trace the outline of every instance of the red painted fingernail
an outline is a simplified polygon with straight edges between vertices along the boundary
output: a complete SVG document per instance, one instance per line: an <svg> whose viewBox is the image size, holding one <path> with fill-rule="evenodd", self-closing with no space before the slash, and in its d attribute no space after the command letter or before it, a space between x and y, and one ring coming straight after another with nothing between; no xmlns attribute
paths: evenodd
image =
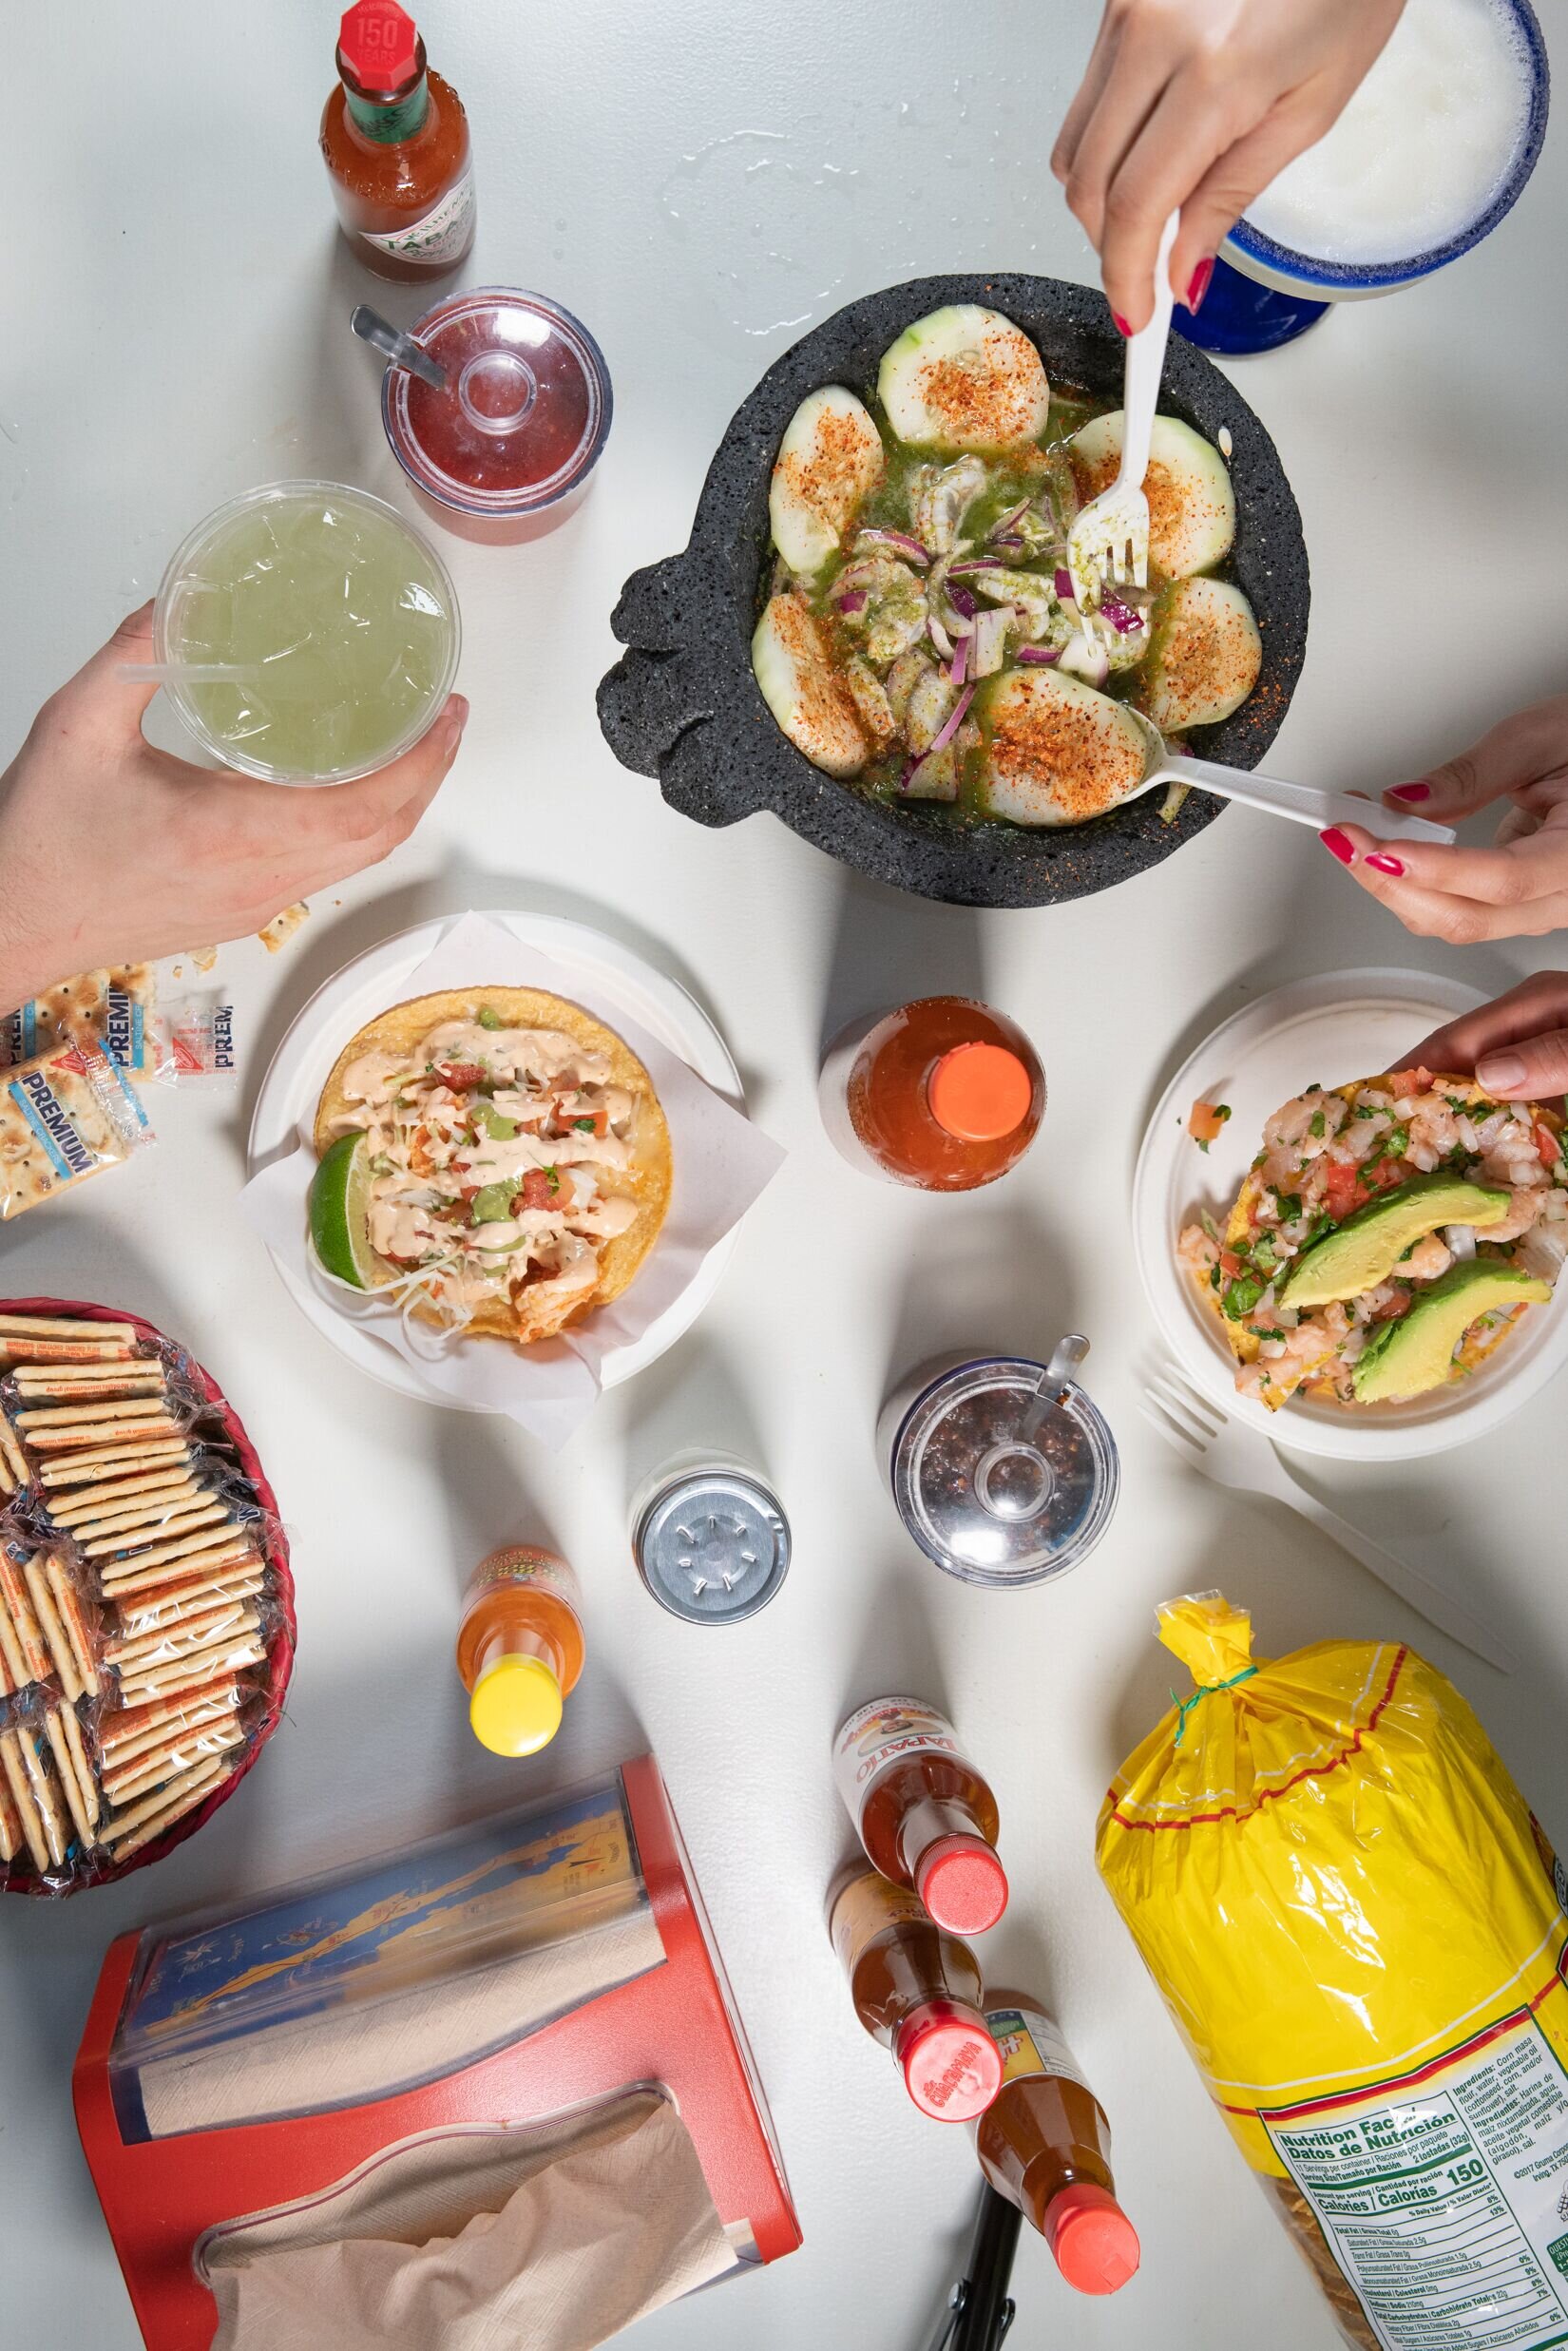
<svg viewBox="0 0 1568 2351"><path fill-rule="evenodd" d="M1381 852L1367 855L1364 862L1370 868L1382 873L1396 877L1402 876L1405 870L1403 863L1393 856Z"/></svg>
<svg viewBox="0 0 1568 2351"><path fill-rule="evenodd" d="M1354 847L1343 831L1336 827L1329 829L1320 834L1320 840L1335 858L1347 865L1352 863L1355 855Z"/></svg>
<svg viewBox="0 0 1568 2351"><path fill-rule="evenodd" d="M1196 314L1206 294L1213 275L1214 264L1214 258L1203 258L1195 270L1187 292L1186 306L1190 312Z"/></svg>
<svg viewBox="0 0 1568 2351"><path fill-rule="evenodd" d="M1417 781L1391 788L1386 796L1407 802L1418 802L1430 797L1430 787L1426 782Z"/></svg>
<svg viewBox="0 0 1568 2351"><path fill-rule="evenodd" d="M1113 313L1113 319L1119 333L1125 337L1130 337L1133 332L1129 323L1120 315Z"/></svg>

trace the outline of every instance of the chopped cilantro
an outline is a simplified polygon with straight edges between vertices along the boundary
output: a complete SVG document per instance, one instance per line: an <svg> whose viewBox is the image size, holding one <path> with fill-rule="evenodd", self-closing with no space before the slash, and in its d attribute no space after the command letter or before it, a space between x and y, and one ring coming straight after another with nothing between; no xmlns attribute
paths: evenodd
<svg viewBox="0 0 1568 2351"><path fill-rule="evenodd" d="M1285 1341L1287 1334L1282 1328L1258 1330L1256 1335L1262 1340Z"/></svg>
<svg viewBox="0 0 1568 2351"><path fill-rule="evenodd" d="M1299 1219L1302 1210L1302 1202L1299 1195L1279 1195L1278 1199L1278 1214L1282 1223L1290 1223Z"/></svg>
<svg viewBox="0 0 1568 2351"><path fill-rule="evenodd" d="M1209 1275L1210 1286L1217 1291L1221 1286L1221 1272L1217 1264L1211 1268Z"/></svg>
<svg viewBox="0 0 1568 2351"><path fill-rule="evenodd" d="M596 1129L596 1119L591 1117L577 1118L571 1122L576 1131L592 1134Z"/></svg>
<svg viewBox="0 0 1568 2351"><path fill-rule="evenodd" d="M1335 1219L1325 1211L1319 1211L1312 1219L1303 1246L1309 1248L1326 1233L1335 1230Z"/></svg>
<svg viewBox="0 0 1568 2351"><path fill-rule="evenodd" d="M1450 1109L1459 1114L1463 1114L1468 1111L1470 1104L1465 1099L1447 1096L1445 1099Z"/></svg>
<svg viewBox="0 0 1568 2351"><path fill-rule="evenodd" d="M1325 1112L1320 1111L1315 1113L1310 1122L1310 1133L1314 1137L1321 1137L1325 1135L1327 1123Z"/></svg>
<svg viewBox="0 0 1568 2351"><path fill-rule="evenodd" d="M560 1178L558 1171L554 1165L548 1165L544 1171L547 1178L552 1195L560 1191Z"/></svg>
<svg viewBox="0 0 1568 2351"><path fill-rule="evenodd" d="M1380 1115L1379 1111L1372 1107L1365 1105L1358 1105L1355 1110L1354 1115L1357 1119L1370 1119Z"/></svg>
<svg viewBox="0 0 1568 2351"><path fill-rule="evenodd" d="M1237 1276L1227 1285L1222 1294L1222 1308L1227 1320L1239 1321L1256 1305L1263 1293L1265 1285L1262 1281L1245 1276Z"/></svg>
<svg viewBox="0 0 1568 2351"><path fill-rule="evenodd" d="M1305 1088L1305 1093L1309 1095L1320 1093L1324 1090L1320 1082L1314 1080Z"/></svg>

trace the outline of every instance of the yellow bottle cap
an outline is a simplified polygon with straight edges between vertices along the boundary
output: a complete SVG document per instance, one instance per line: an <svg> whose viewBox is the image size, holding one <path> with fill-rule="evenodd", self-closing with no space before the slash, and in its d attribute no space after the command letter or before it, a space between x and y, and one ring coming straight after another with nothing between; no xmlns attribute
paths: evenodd
<svg viewBox="0 0 1568 2351"><path fill-rule="evenodd" d="M469 1720L476 1738L490 1750L509 1758L532 1754L547 1745L560 1727L564 1710L563 1694L555 1672L543 1658L519 1654L505 1655L479 1676L470 1694Z"/></svg>

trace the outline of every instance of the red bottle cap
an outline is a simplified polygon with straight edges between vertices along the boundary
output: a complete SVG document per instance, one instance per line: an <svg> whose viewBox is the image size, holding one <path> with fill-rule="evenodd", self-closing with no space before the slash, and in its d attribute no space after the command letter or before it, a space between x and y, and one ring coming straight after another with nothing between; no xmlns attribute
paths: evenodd
<svg viewBox="0 0 1568 2351"><path fill-rule="evenodd" d="M979 1041L958 1045L940 1057L927 1082L929 1106L936 1122L958 1140L995 1141L1016 1131L1028 1114L1034 1089L1029 1073L1020 1057L1003 1047Z"/></svg>
<svg viewBox="0 0 1568 2351"><path fill-rule="evenodd" d="M367 93L389 94L399 90L414 77L420 38L414 22L394 0L358 0L341 17L338 49L339 64L347 68Z"/></svg>
<svg viewBox="0 0 1568 2351"><path fill-rule="evenodd" d="M1089 2294L1110 2294L1125 2284L1139 2266L1140 2249L1135 2227L1111 2194L1096 2186L1085 2184L1067 2186L1047 2205L1043 2231L1063 2278L1078 2290Z"/></svg>
<svg viewBox="0 0 1568 2351"><path fill-rule="evenodd" d="M960 1935L979 1934L993 1926L1005 1910L1009 1889L1004 1867L994 1849L982 1839L959 1832L937 1839L919 1855L914 1873L916 1890L927 1913L938 1925Z"/></svg>
<svg viewBox="0 0 1568 2351"><path fill-rule="evenodd" d="M912 2011L896 2032L893 2046L910 2097L920 2111L934 2119L955 2122L972 2120L990 2107L1001 2086L1003 2058L983 2017L966 2003L937 1998Z"/></svg>

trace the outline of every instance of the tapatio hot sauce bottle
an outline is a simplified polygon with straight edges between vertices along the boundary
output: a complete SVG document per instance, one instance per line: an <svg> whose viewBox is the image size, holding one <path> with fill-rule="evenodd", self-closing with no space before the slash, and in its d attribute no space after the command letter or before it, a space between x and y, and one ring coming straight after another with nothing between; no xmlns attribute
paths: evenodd
<svg viewBox="0 0 1568 2351"><path fill-rule="evenodd" d="M412 20L394 0L359 0L342 16L336 60L339 78L323 109L319 139L343 232L367 268L401 281L432 278L455 268L468 254L474 235L475 210L468 128L462 101L444 78L427 68L425 46Z"/></svg>
<svg viewBox="0 0 1568 2351"><path fill-rule="evenodd" d="M996 2098L975 2125L975 2144L981 2169L991 2187L1020 2208L1047 2242L1066 2283L1089 2295L1113 2293L1132 2277L1140 2263L1138 2233L1116 2199L1106 2118L1054 2021L1029 1999L989 1991L985 1997L986 2020L1002 2057L1002 2083Z"/></svg>
<svg viewBox="0 0 1568 2351"><path fill-rule="evenodd" d="M964 1941L934 1925L911 1892L890 1883L857 1859L839 1876L829 1903L830 1935L849 1980L856 2014L866 2032L892 2052L915 2107L935 2120L971 2121L986 2108L1001 2083L1002 2058L981 2011L982 1982L978 1962Z"/></svg>
<svg viewBox="0 0 1568 2351"><path fill-rule="evenodd" d="M1038 1055L1017 1023L971 998L942 996L922 999L852 1024L835 1039L823 1063L818 1092L829 1137L851 1163L885 1179L934 1192L966 1191L990 1182L1016 1165L1034 1138L1046 1102L1044 1078Z"/></svg>
<svg viewBox="0 0 1568 2351"><path fill-rule="evenodd" d="M512 1758L534 1753L547 1744L561 1725L564 1702L581 1675L585 1653L577 1576L564 1559L535 1546L520 1545L497 1549L475 1569L466 1591L456 1650L458 1671L469 1696L469 1720L477 1739L493 1751Z"/></svg>
<svg viewBox="0 0 1568 2351"><path fill-rule="evenodd" d="M833 1767L839 1791L868 1857L883 1877L913 1892L936 1924L962 1935L983 1933L1002 1917L1008 1898L1007 1879L995 1848L999 1824L998 1805L989 1786L963 1752L951 1723L925 1701L906 1695L877 1698L851 1711L833 1740Z"/></svg>

